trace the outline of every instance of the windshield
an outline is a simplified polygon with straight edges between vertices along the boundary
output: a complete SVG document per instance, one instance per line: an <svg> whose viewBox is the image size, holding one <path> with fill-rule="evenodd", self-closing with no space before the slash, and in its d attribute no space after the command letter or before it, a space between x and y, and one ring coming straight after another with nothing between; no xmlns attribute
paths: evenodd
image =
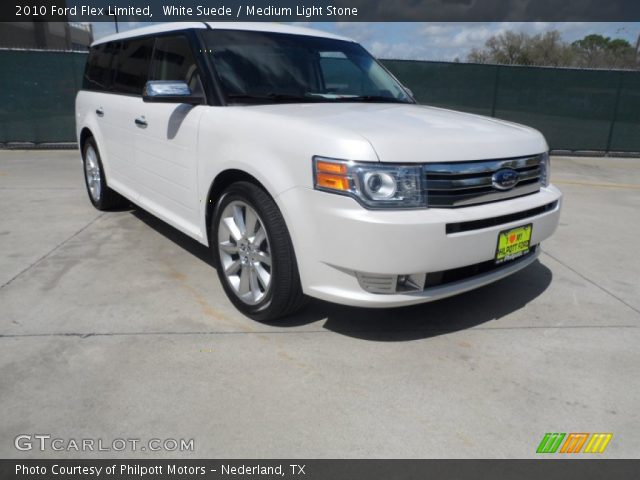
<svg viewBox="0 0 640 480"><path fill-rule="evenodd" d="M256 31L222 30L203 31L206 53L210 56L227 102L244 104L259 103L315 102L388 102L413 103L401 85L357 43L327 38Z"/></svg>

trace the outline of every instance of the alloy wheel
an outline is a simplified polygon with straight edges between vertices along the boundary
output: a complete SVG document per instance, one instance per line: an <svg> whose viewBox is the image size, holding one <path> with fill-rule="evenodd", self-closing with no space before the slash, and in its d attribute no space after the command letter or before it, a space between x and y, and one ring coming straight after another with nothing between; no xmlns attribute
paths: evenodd
<svg viewBox="0 0 640 480"><path fill-rule="evenodd" d="M264 224L254 208L242 201L236 200L231 202L225 207L219 220L218 229L218 245L221 268L227 281L238 298L243 302L249 305L255 305L261 302L269 292L272 279L272 261L271 250Z"/></svg>

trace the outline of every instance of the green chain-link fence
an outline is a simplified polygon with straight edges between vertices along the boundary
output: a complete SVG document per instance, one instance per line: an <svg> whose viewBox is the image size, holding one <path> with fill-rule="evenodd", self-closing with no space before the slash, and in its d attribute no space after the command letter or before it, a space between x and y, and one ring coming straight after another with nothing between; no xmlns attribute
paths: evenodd
<svg viewBox="0 0 640 480"><path fill-rule="evenodd" d="M75 96L81 85L87 54L74 52L0 50L0 143L17 142L31 142L37 144L51 142L75 142L74 110Z"/></svg>
<svg viewBox="0 0 640 480"><path fill-rule="evenodd" d="M551 148L557 150L640 151L640 72L568 69L393 60L384 60L384 64L412 91L421 103L502 118L534 127L544 133ZM17 51L0 51L0 143L29 142L37 144L53 142L74 142L74 97L80 86L87 53L71 52Z"/></svg>
<svg viewBox="0 0 640 480"><path fill-rule="evenodd" d="M640 72L487 65L455 63L387 60L383 63L413 92L420 103L487 115L531 126L543 132L551 148L557 150L640 151Z"/></svg>

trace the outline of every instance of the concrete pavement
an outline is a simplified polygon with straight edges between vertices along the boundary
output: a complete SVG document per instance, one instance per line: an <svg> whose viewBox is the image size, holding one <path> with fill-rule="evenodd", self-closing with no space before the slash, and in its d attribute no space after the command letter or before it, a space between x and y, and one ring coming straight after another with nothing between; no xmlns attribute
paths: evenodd
<svg viewBox="0 0 640 480"><path fill-rule="evenodd" d="M552 179L565 193L564 209L557 235L544 244L540 261L515 276L467 294L422 306L393 310L354 309L313 300L304 312L277 325L260 324L239 314L225 297L209 260L207 249L140 210L99 213L87 200L78 155L70 151L0 151L0 456L4 458L212 457L403 458L532 457L545 432L613 432L605 458L640 457L640 433L638 368L640 364L640 257L637 252L640 233L640 159L552 158ZM47 434L64 439L102 438L110 446L113 439L194 439L193 452L95 452L16 450L13 439L20 434Z"/></svg>

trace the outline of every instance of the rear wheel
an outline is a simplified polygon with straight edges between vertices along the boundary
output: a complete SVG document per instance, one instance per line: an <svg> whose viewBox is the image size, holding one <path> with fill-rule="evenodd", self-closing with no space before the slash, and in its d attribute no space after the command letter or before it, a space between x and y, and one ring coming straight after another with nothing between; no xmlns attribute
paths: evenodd
<svg viewBox="0 0 640 480"><path fill-rule="evenodd" d="M295 256L288 231L279 209L273 200L264 190L249 182L239 182L230 186L222 195L216 205L211 226L211 247L220 280L227 295L239 311L256 320L269 321L291 314L300 309L304 302Z"/></svg>
<svg viewBox="0 0 640 480"><path fill-rule="evenodd" d="M83 150L83 161L85 182L90 201L98 210L107 210L124 207L128 203L126 199L108 187L98 148L93 138L88 138L85 143Z"/></svg>

